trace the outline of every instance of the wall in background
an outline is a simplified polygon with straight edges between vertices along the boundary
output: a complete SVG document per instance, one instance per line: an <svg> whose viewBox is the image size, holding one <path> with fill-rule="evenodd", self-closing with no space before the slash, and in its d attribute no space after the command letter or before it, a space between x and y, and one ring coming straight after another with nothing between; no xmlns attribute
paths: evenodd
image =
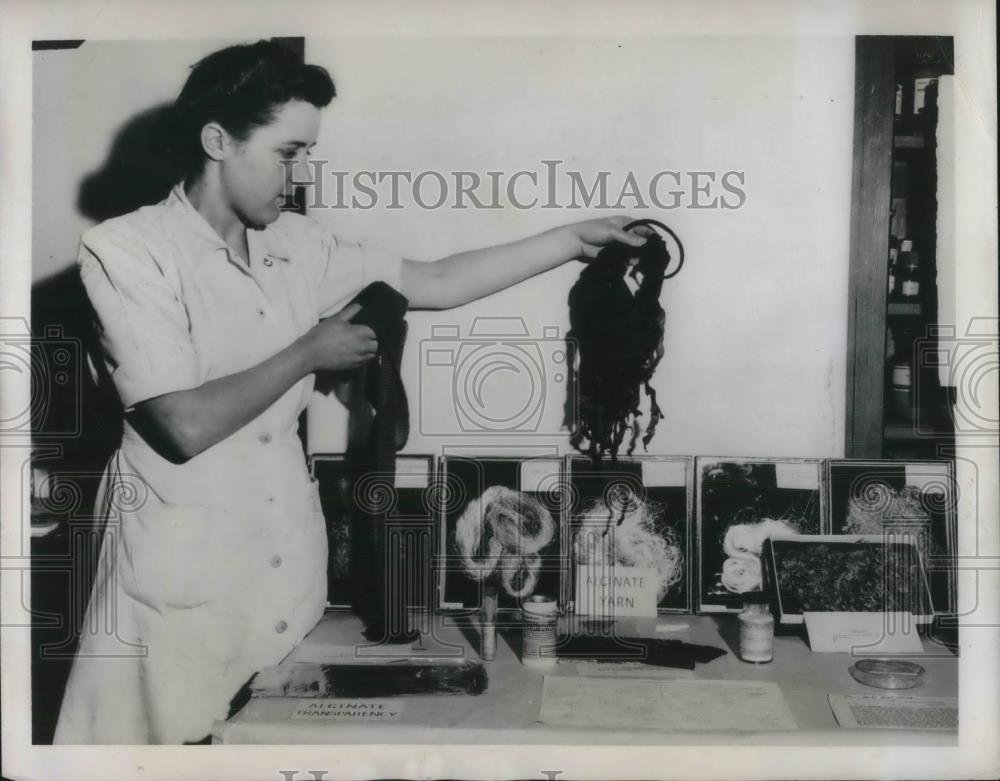
<svg viewBox="0 0 1000 781"><path fill-rule="evenodd" d="M644 184L659 171L744 171L747 200L740 209L694 209L690 189L676 210L630 208L629 213L663 219L686 243L688 261L681 275L666 284L662 300L667 313L666 355L653 381L666 414L649 452L825 456L843 455L854 43L851 37L798 39L767 37L740 38L442 39L306 39L306 59L330 68L340 94L326 114L314 158L328 160L328 169L349 172L392 171L536 171L545 179L544 159L559 159L589 182L600 169L613 172L608 185L614 201L629 169ZM567 450L568 434L560 429L566 392L560 365L544 370L544 399L531 389L531 371L498 370L477 384L464 381L472 372L454 338L431 340L438 326L467 336L478 317L522 318L529 335L541 337L548 327L564 336L568 326L567 294L581 267L574 262L491 297L449 312L412 313L404 366L413 423L408 452L434 452L464 444L481 451L495 445L525 453L538 446ZM567 222L609 213L598 209L420 209L401 196L402 208L312 209L310 214L341 234L375 242L419 261L521 237ZM344 410L333 396L318 398L310 410L310 447L314 452L344 448ZM487 418L509 418L531 404L541 404L542 416L516 437L491 437ZM428 365L428 345L454 346L456 368ZM480 366L510 364L499 348L476 359ZM427 179L424 200L434 201L438 189ZM545 340L538 346L546 364L554 351Z"/></svg>
<svg viewBox="0 0 1000 781"><path fill-rule="evenodd" d="M210 52L237 41L226 40L169 41L86 41L77 49L35 51L32 58L33 109L32 222L32 280L37 282L62 272L75 262L81 233L105 216L110 201L154 197L162 185L135 169L131 177L124 176L125 171L108 169L113 157L138 158L149 157L142 145L146 130L162 108L172 102L186 79L189 67ZM104 185L113 177L114 192Z"/></svg>

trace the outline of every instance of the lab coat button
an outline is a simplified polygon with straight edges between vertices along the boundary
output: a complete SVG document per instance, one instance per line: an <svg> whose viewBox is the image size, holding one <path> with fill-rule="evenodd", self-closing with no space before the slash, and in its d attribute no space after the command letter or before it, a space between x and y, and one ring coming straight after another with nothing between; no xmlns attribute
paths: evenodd
<svg viewBox="0 0 1000 781"><path fill-rule="evenodd" d="M263 444L269 444L272 439L271 435L268 433L264 433L258 436L259 441Z"/></svg>
<svg viewBox="0 0 1000 781"><path fill-rule="evenodd" d="M261 309L257 311L259 312L258 313L261 318L264 318L266 315L265 310Z"/></svg>
<svg viewBox="0 0 1000 781"><path fill-rule="evenodd" d="M266 267L270 267L273 265L273 261L269 258L264 258L263 263Z"/></svg>
<svg viewBox="0 0 1000 781"><path fill-rule="evenodd" d="M275 631L280 634L285 632L288 626L286 622L283 620L278 622L275 626Z"/></svg>
<svg viewBox="0 0 1000 781"><path fill-rule="evenodd" d="M282 559L280 555L275 555L270 558L270 565L274 568L280 567L282 563Z"/></svg>

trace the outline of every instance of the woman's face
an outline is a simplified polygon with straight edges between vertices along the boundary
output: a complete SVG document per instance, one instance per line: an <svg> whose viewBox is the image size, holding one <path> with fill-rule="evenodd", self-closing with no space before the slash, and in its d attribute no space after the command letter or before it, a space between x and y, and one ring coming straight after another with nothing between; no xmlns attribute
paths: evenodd
<svg viewBox="0 0 1000 781"><path fill-rule="evenodd" d="M300 178L304 177L306 156L318 137L320 121L320 109L305 101L292 100L276 110L274 118L269 124L254 129L245 141L237 142L233 152L222 161L221 172L223 187L230 206L243 222L250 227L261 228L277 219L295 173Z"/></svg>

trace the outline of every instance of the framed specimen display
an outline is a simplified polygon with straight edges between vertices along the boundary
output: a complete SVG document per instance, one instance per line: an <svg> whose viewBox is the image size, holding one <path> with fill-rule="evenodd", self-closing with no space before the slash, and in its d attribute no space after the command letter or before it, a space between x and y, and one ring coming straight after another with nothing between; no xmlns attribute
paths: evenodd
<svg viewBox="0 0 1000 781"><path fill-rule="evenodd" d="M745 595L763 589L761 555L765 539L825 532L822 469L820 459L782 459L698 457L696 461L696 480L699 610L706 612L730 612L740 609Z"/></svg>
<svg viewBox="0 0 1000 781"><path fill-rule="evenodd" d="M395 552L402 566L396 570L405 580L406 599L409 606L429 607L433 604L432 557L434 546L435 515L430 499L434 476L434 458L428 455L398 456L393 478L376 474L361 474L343 454L314 454L310 459L310 472L317 486L326 523L329 552L328 575L328 605L339 607L355 606L371 595L359 592L367 578L359 576L359 569L373 567L376 548L369 524L365 519L364 510L387 511L387 532L395 538L387 549Z"/></svg>
<svg viewBox="0 0 1000 781"><path fill-rule="evenodd" d="M640 456L596 463L588 457L571 456L566 459L568 489L566 493L567 553L566 601L573 604L577 614L607 614L599 606L600 597L592 598L579 581L590 573L615 568L620 572L646 571L652 574L655 610L659 612L690 612L693 607L692 582L692 525L694 458L682 456ZM631 594L622 593L618 601L632 599ZM626 610L634 605L621 605Z"/></svg>
<svg viewBox="0 0 1000 781"><path fill-rule="evenodd" d="M834 534L899 536L905 534L913 536L928 576L935 613L954 613L956 609L954 558L956 551L956 490L953 462L944 461L834 460L826 461L830 531Z"/></svg>
<svg viewBox="0 0 1000 781"><path fill-rule="evenodd" d="M495 589L500 609L518 608L523 600L536 595L558 598L561 593L562 555L561 511L563 462L561 458L545 457L538 458L445 456L440 462L437 482L436 503L441 523L438 542L438 561L439 607L443 609L467 609L480 607L485 589Z"/></svg>

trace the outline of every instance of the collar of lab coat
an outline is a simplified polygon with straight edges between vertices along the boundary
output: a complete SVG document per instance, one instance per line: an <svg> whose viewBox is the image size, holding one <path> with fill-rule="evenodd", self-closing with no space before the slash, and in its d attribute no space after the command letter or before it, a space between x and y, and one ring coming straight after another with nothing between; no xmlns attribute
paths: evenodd
<svg viewBox="0 0 1000 781"><path fill-rule="evenodd" d="M190 230L184 234L198 243L197 249L205 253L223 253L229 262L247 273L247 267L238 254L211 226L190 202L184 190L183 183L179 183L174 186L165 203L182 218ZM251 263L258 258L268 257L285 262L289 261L288 253L274 236L272 231L266 226L263 230L247 229L246 234Z"/></svg>

